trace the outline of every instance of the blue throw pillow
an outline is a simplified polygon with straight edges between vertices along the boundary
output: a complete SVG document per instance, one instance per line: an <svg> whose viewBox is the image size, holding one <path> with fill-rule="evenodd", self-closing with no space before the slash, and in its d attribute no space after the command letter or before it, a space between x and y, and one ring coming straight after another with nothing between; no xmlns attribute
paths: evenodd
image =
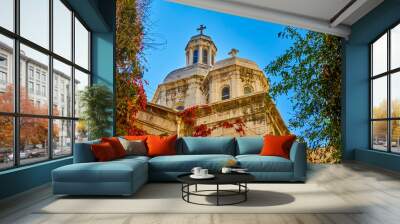
<svg viewBox="0 0 400 224"><path fill-rule="evenodd" d="M191 155L202 154L218 154L235 155L235 146L233 137L182 137L180 144L181 154L187 154Z"/></svg>
<svg viewBox="0 0 400 224"><path fill-rule="evenodd" d="M260 153L263 146L263 137L261 136L258 136L254 137L237 137L236 140L237 144L236 153L237 155L252 154L258 154Z"/></svg>

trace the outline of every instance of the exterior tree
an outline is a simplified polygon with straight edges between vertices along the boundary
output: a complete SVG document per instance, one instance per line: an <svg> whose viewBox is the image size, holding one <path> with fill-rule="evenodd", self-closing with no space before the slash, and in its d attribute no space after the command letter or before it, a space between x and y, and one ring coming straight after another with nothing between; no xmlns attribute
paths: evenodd
<svg viewBox="0 0 400 224"><path fill-rule="evenodd" d="M284 31L278 34L278 37L292 40L293 44L285 53L277 58L264 69L271 77L275 77L277 81L271 83L270 94L275 98L280 95L287 95L293 104L293 113L294 117L289 121L289 128L300 129L302 134L298 137L307 142L309 147L315 149L321 147L332 147L335 149L334 158L340 158L341 154L341 103L340 99L341 89L341 74L342 58L341 39L337 37L325 34L309 31L303 34L291 27L287 27Z"/></svg>
<svg viewBox="0 0 400 224"><path fill-rule="evenodd" d="M116 40L116 63L117 67L116 84L116 119L117 135L125 135L129 133L134 133L139 132L134 124L138 110L143 110L146 108L147 98L143 87L145 83L142 79L142 73L144 69L142 64L144 44L143 45L144 31L143 21L146 17L146 13L149 3L147 0L117 0Z"/></svg>
<svg viewBox="0 0 400 224"><path fill-rule="evenodd" d="M40 144L44 145L47 144L48 136L48 120L43 118L21 117L20 120L21 129L20 134L20 148L24 149L26 145L35 145ZM13 148L13 122L12 117L8 116L0 116L0 146L6 148ZM21 87L20 90L20 105L24 113L29 114L47 114L48 107L44 106L37 106L30 100L25 88ZM12 85L9 85L5 93L0 94L0 104L2 111L11 112L13 111L13 94L14 90ZM56 125L53 129L53 138L57 138L59 134L59 129Z"/></svg>

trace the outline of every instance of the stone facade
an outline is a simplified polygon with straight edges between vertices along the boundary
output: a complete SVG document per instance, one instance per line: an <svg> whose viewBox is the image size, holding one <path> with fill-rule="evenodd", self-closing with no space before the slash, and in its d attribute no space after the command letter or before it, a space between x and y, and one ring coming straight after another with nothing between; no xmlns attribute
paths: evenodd
<svg viewBox="0 0 400 224"><path fill-rule="evenodd" d="M269 86L267 78L255 62L235 56L238 52L235 48L230 52L230 57L220 61L214 62L217 49L211 38L202 34L191 37L185 49L186 55L186 66L170 72L158 87L154 96L146 111L138 112L138 127L152 134L166 134L191 135L193 127L185 127L179 114L186 109L194 106L207 105L207 110L198 110L194 126L204 125L214 127L211 136L236 136L240 134L233 128L224 128L219 125L225 122L233 122L239 119L245 122L245 135L257 135L270 134L279 135L288 134L289 132L275 105L268 95Z"/></svg>

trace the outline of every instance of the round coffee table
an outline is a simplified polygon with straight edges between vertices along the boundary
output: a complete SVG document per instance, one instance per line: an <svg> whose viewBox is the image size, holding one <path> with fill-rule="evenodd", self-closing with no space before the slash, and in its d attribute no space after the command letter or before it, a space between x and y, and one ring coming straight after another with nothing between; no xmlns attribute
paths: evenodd
<svg viewBox="0 0 400 224"><path fill-rule="evenodd" d="M246 184L255 180L254 176L250 174L236 173L223 174L221 173L213 174L215 177L211 179L194 179L190 177L191 173L188 174L185 174L177 176L177 180L182 183L182 199L189 203L201 205L215 205L219 206L228 205L232 205L244 202L247 200L247 194L249 190ZM216 197L216 204L206 204L194 202L190 200L190 196ZM236 201L228 203L221 203L221 197L231 197L233 196L240 196L240 199ZM213 190L198 190L197 185L215 185L217 189ZM228 190L220 189L220 185L234 185L238 186L237 190ZM190 186L195 186L195 190L193 191L190 190ZM210 192L214 192L216 194L205 194Z"/></svg>

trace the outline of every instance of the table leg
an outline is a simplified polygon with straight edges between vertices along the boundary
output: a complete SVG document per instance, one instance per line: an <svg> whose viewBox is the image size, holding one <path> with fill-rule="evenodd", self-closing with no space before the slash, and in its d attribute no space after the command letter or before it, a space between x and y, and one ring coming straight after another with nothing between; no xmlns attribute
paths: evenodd
<svg viewBox="0 0 400 224"><path fill-rule="evenodd" d="M197 184L195 184L195 192L197 192L198 191Z"/></svg>
<svg viewBox="0 0 400 224"><path fill-rule="evenodd" d="M245 201L247 201L247 194L248 190L247 187L247 183L245 183Z"/></svg>
<svg viewBox="0 0 400 224"><path fill-rule="evenodd" d="M217 184L217 206L219 206L219 184Z"/></svg>

